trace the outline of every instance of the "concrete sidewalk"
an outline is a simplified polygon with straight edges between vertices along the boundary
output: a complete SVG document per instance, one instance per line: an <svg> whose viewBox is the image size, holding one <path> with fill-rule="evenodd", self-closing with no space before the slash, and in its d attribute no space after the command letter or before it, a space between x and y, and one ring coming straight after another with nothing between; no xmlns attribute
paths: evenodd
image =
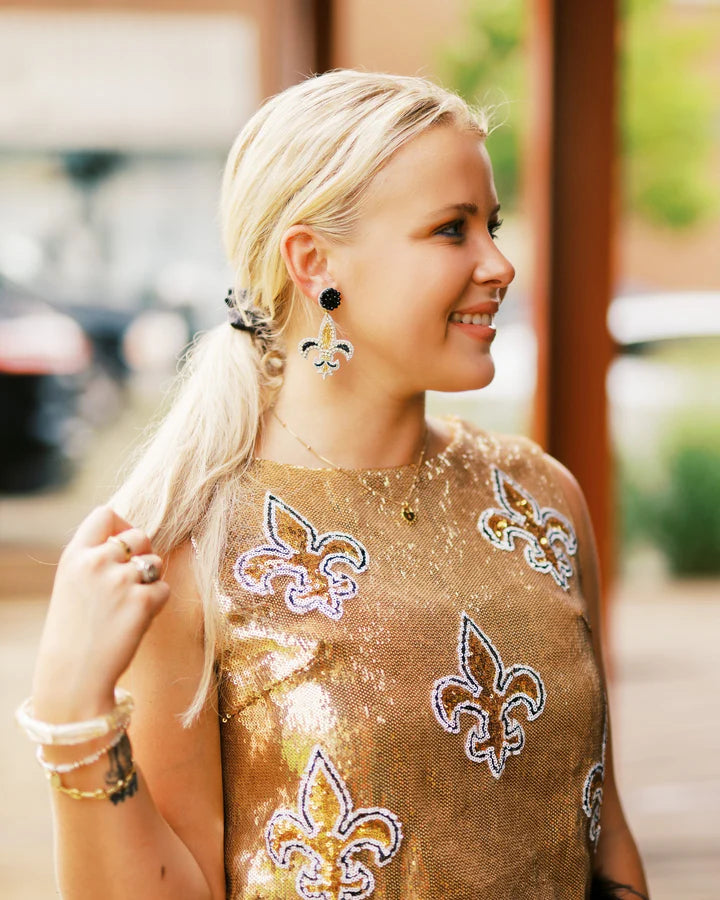
<svg viewBox="0 0 720 900"><path fill-rule="evenodd" d="M612 619L615 672L610 694L618 785L627 817L642 854L650 884L652 900L718 900L720 894L720 679L718 675L718 638L720 634L720 581L686 581L652 585L624 584L618 592Z"/></svg>

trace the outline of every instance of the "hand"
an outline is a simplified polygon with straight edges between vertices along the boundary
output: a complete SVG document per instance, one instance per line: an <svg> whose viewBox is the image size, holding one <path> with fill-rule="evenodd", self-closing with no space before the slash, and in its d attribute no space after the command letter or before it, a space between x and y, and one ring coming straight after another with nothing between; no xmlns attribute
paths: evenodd
<svg viewBox="0 0 720 900"><path fill-rule="evenodd" d="M146 631L169 597L170 586L163 580L142 584L137 566L127 559L122 545L107 539L115 534L132 549L133 555L141 555L161 569L163 561L154 553L147 535L133 527L106 505L93 510L82 522L61 555L40 645L33 683L33 708L37 718L56 723L88 718L110 711L114 704L114 688L120 676L130 663Z"/></svg>

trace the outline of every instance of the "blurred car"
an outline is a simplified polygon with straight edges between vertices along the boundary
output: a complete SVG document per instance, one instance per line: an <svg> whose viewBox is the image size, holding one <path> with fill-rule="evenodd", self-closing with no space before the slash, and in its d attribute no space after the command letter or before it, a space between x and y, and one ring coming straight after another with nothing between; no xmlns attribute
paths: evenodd
<svg viewBox="0 0 720 900"><path fill-rule="evenodd" d="M57 308L78 323L92 344L93 352L93 361L96 368L119 385L123 384L131 373L126 361L123 347L126 331L137 315L137 310L118 309L100 305L80 304L65 304Z"/></svg>
<svg viewBox="0 0 720 900"><path fill-rule="evenodd" d="M81 326L73 319L25 289L0 276L0 493L10 494L26 492L60 483L66 479L72 468L72 460L77 450L77 437L84 429L77 415L77 401L93 359L92 345Z"/></svg>

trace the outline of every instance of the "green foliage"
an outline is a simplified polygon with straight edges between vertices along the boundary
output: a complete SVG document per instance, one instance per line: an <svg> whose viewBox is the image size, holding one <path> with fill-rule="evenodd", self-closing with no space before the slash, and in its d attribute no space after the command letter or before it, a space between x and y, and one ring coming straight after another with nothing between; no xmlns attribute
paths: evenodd
<svg viewBox="0 0 720 900"><path fill-rule="evenodd" d="M664 482L659 488L644 484L640 468L633 470L626 465L620 467L618 502L621 514L621 545L625 547L644 542L652 543L662 551L672 572L678 575L712 575L720 573L720 428L694 426L679 428L664 450Z"/></svg>
<svg viewBox="0 0 720 900"><path fill-rule="evenodd" d="M698 63L717 42L720 28L708 28L698 22L680 24L668 15L665 0L625 0L624 50L621 63L621 116L624 153L624 189L628 206L651 222L676 228L687 227L708 217L718 208L717 186L712 184L711 169L715 122L720 109L716 87L709 76L700 72Z"/></svg>
<svg viewBox="0 0 720 900"><path fill-rule="evenodd" d="M714 574L720 572L720 437L717 433L705 439L694 439L678 445L673 450L668 461L668 479L666 487L657 497L655 517L652 530L658 544L666 555L673 571L678 574Z"/></svg>
<svg viewBox="0 0 720 900"><path fill-rule="evenodd" d="M517 197L518 177L523 130L526 122L527 90L522 62L522 50L526 17L524 13L524 0L497 0L493 4L474 2L469 4L467 25L464 40L446 49L441 65L445 81L471 103L493 108L493 129L488 139L488 149L492 159L496 189L503 207L512 206Z"/></svg>
<svg viewBox="0 0 720 900"><path fill-rule="evenodd" d="M720 206L717 183L712 180L712 154L715 124L720 113L720 96L710 74L701 73L701 64L720 39L720 21L709 16L682 19L664 0L624 0L620 79L620 106L624 194L627 208L653 223L679 229L690 226L714 214ZM528 102L527 68L524 50L528 12L528 0L469 0L465 37L443 52L440 66L445 80L472 103L494 101L498 94L507 98L505 122L488 138L500 201L506 206L515 202L519 183L521 146L525 145Z"/></svg>

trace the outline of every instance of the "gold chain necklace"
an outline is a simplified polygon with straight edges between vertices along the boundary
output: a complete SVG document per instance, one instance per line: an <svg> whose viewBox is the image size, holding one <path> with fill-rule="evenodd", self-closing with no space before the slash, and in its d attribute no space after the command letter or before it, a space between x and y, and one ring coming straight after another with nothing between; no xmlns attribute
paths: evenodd
<svg viewBox="0 0 720 900"><path fill-rule="evenodd" d="M401 513L403 520L409 524L413 524L417 519L417 511L410 506L410 501L416 486L420 469L426 450L428 431L426 426L420 455L415 467L414 477L409 491L401 506ZM284 429L310 452L319 459L329 465L336 470L342 470L339 466L320 454L304 441L278 416L273 408L271 412ZM384 504L387 498L369 485L358 475L358 483Z"/></svg>

